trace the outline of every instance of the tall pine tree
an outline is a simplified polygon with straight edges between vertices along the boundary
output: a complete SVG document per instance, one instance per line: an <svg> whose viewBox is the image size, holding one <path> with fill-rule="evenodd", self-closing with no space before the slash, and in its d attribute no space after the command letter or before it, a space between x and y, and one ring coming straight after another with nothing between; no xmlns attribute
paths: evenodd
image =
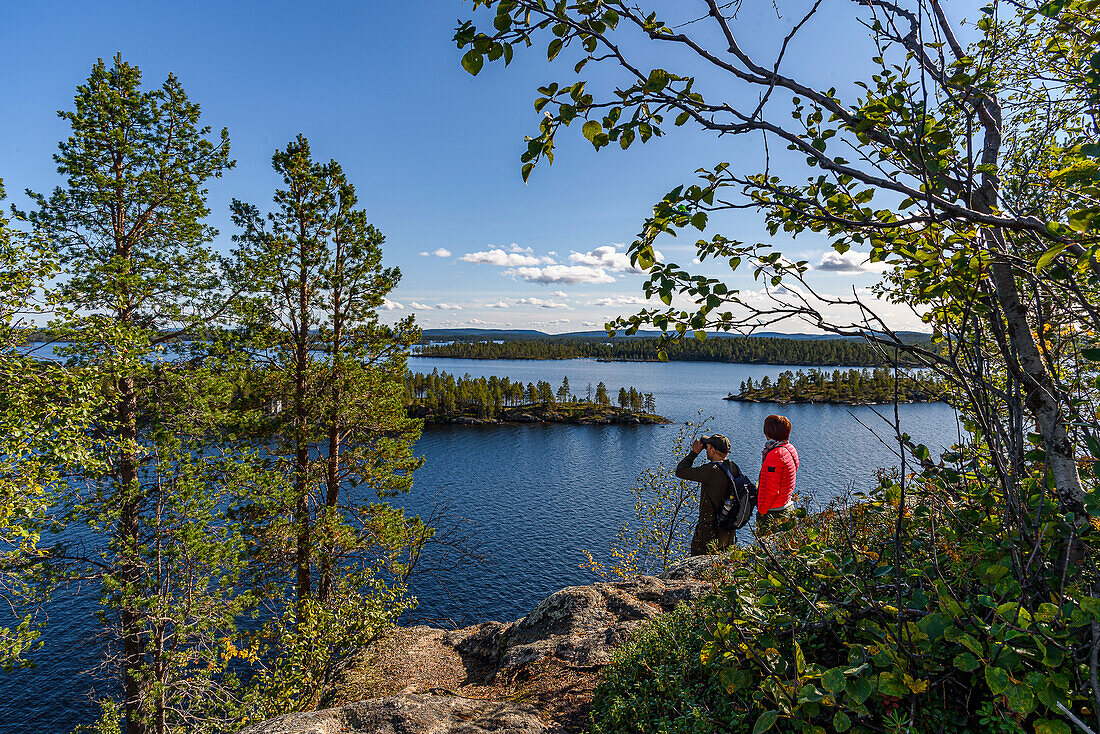
<svg viewBox="0 0 1100 734"><path fill-rule="evenodd" d="M123 696L121 712L127 734L166 730L174 717L187 718L197 699L175 684L192 667L210 662L201 651L236 612L227 590L235 571L233 534L218 524L217 515L231 480L198 450L215 431L214 407L220 395L213 374L155 364L171 343L206 326L218 310L216 267L209 244L215 233L207 224L206 183L231 167L227 131L214 135L200 123L200 110L172 75L158 89L142 89L140 70L116 56L111 64L97 61L86 83L78 87L73 109L58 114L71 125L72 135L60 144L54 161L66 181L49 195L30 194L37 207L29 216L39 234L56 247L63 274L58 293L63 306L76 315L63 330L71 369L94 367L105 378L91 433L99 462L78 465L60 504L67 509L67 521L104 538L86 548L58 546L49 557L52 569L65 578L99 578L108 620L119 644L118 668Z"/></svg>
<svg viewBox="0 0 1100 734"><path fill-rule="evenodd" d="M271 472L282 479L283 491L250 509L253 519L253 559L259 570L253 579L278 600L290 600L267 635L269 655L262 682L275 710L309 705L339 655L392 621L401 610L402 577L431 531L381 500L408 490L420 461L412 452L422 424L406 415L405 360L408 346L420 338L411 318L391 328L379 323L376 310L401 276L397 269L382 267L381 236L358 207L355 192L338 163L314 161L308 140L300 135L271 158L284 184L274 195L275 209L265 216L253 205L233 201L237 248L231 271L245 294L240 307L241 336L253 359L258 391L273 408L260 424L256 437L263 443ZM298 680L286 680L287 665L304 672Z"/></svg>

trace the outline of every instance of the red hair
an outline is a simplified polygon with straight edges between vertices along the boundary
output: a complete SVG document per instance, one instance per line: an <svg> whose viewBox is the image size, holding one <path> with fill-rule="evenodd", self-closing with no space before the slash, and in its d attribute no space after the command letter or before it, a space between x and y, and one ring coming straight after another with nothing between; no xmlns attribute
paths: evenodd
<svg viewBox="0 0 1100 734"><path fill-rule="evenodd" d="M769 415L765 420L763 430L766 437L773 440L781 441L788 440L791 432L791 423L786 417L778 415Z"/></svg>

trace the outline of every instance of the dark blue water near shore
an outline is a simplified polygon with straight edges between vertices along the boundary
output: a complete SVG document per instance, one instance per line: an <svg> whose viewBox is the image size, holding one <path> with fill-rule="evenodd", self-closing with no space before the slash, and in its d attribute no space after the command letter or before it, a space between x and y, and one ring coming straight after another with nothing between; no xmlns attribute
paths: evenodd
<svg viewBox="0 0 1100 734"><path fill-rule="evenodd" d="M644 467L670 460L678 426L522 426L428 426L417 448L427 458L410 495L397 500L410 511L427 514L438 500L447 502L453 515L468 519L485 559L484 565L464 565L435 579L423 578L414 590L421 604L409 619L461 625L488 619L511 620L523 615L545 596L565 586L592 582L592 576L579 567L586 548L603 555L619 524L631 515L630 485ZM852 486L869 487L875 468L897 464L889 446L891 430L870 407L790 406L728 402L720 399L746 378L774 377L786 367L705 363L598 363L592 360L534 361L481 361L411 358L410 369L428 373L434 368L458 374L506 376L527 381L547 380L556 388L567 374L573 391L582 395L588 383L605 382L613 397L621 385L655 393L658 411L678 423L714 415L713 428L733 441L732 458L748 472L758 470L764 417L778 410L791 418L801 461L797 490L820 503ZM110 683L87 673L100 662L102 645L95 620L94 590L53 603L38 668L0 675L0 734L34 731L66 732L96 716L89 695L93 687L106 688ZM904 430L934 449L952 444L958 437L953 411L943 404L899 406ZM878 431L883 441L858 423L857 418ZM892 416L892 407L878 410Z"/></svg>

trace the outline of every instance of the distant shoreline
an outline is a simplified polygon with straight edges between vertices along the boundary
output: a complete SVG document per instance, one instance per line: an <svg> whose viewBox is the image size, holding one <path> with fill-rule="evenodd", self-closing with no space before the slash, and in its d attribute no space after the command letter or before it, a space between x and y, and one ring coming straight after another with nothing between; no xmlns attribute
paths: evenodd
<svg viewBox="0 0 1100 734"><path fill-rule="evenodd" d="M807 398L803 399L795 398L790 399L745 397L733 395L721 398L726 401L748 403L769 403L781 405L840 405L857 407L862 406L892 405L895 401L891 400L874 401L870 400L826 399L822 398L816 399ZM919 399L900 399L895 402L901 404L920 404L945 403L942 399L932 397Z"/></svg>
<svg viewBox="0 0 1100 734"><path fill-rule="evenodd" d="M587 405L584 410L561 409L541 406L525 406L507 410L497 417L480 417L468 411L456 414L434 415L423 405L413 405L408 408L410 417L423 418L426 425L516 425L539 424L594 425L667 425L673 422L664 416L609 406Z"/></svg>
<svg viewBox="0 0 1100 734"><path fill-rule="evenodd" d="M845 368L866 368L866 365L853 365L848 363L822 364L810 364L788 361L735 361L695 359L689 360L684 359L670 360L622 358L599 358L580 356L554 356L548 357L532 356L484 357L409 353L408 357L492 362L503 361L560 361L579 360L601 363L681 364L690 363L723 364L761 366L817 367L834 369Z"/></svg>

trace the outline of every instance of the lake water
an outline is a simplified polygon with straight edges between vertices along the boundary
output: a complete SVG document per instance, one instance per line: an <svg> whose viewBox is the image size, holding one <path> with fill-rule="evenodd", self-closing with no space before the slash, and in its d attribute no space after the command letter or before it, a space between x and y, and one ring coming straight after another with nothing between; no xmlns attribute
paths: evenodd
<svg viewBox="0 0 1100 734"><path fill-rule="evenodd" d="M603 557L620 524L633 514L629 487L644 467L671 462L678 426L614 426L522 425L518 426L429 426L416 447L426 460L409 495L396 500L410 512L428 514L437 501L447 501L451 515L468 519L485 561L482 565L465 565L434 578L423 577L414 589L421 606L407 620L460 625L491 619L508 621L524 615L546 596L565 586L593 582L592 574L579 568L586 548ZM408 366L414 371L508 377L526 382L547 381L556 389L566 375L575 394L603 380L613 399L621 386L655 394L658 412L677 423L713 415L710 431L724 433L733 442L731 457L751 476L759 470L763 418L780 411L793 421L792 441L801 455L797 492L820 504L852 487L870 488L875 469L898 464L891 450L892 429L869 407L749 404L721 400L747 378L775 377L788 366L703 363L598 363L592 360L531 361L513 360L480 361L414 357ZM54 603L38 668L0 675L0 734L30 731L66 732L96 716L89 697L94 687L109 689L111 683L85 673L96 664L100 649L94 617L94 591ZM946 404L900 405L903 430L935 451L959 440L955 414ZM892 407L876 409L892 418Z"/></svg>

